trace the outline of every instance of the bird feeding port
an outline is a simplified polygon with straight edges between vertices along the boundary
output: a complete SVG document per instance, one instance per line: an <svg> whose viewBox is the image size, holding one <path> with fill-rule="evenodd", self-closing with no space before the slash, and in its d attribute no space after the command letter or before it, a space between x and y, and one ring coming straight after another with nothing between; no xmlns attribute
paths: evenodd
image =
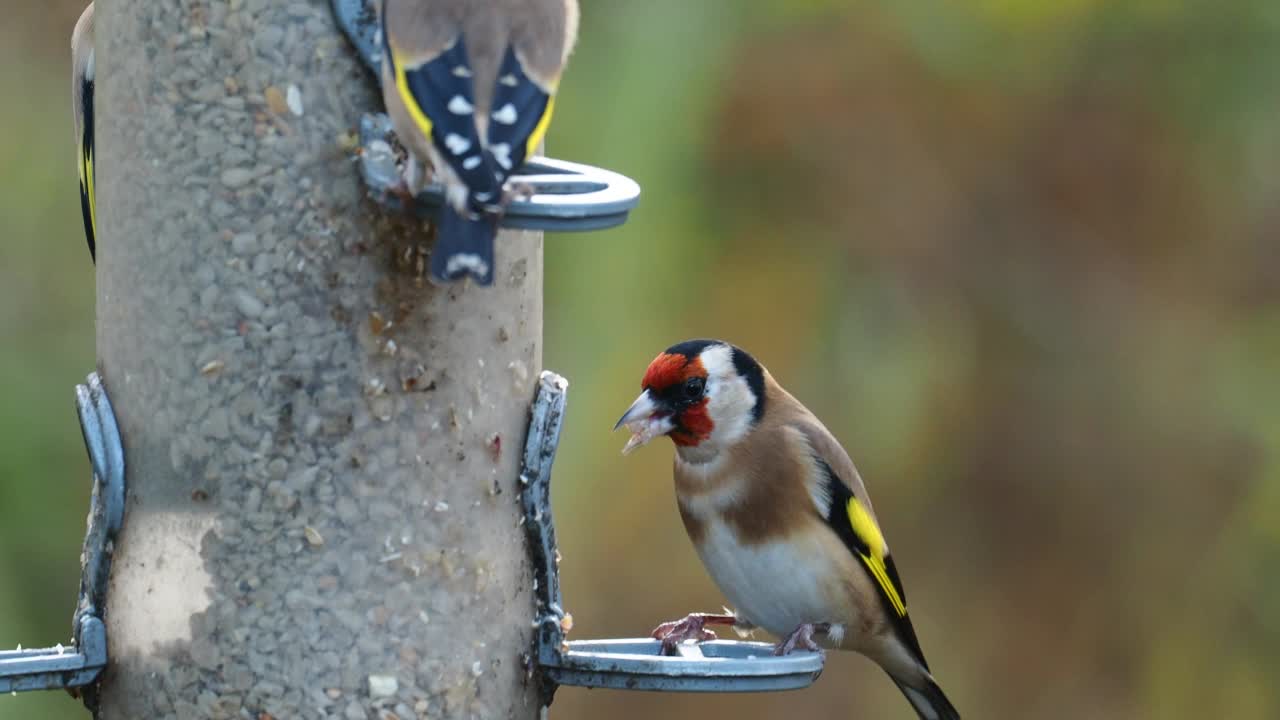
<svg viewBox="0 0 1280 720"><path fill-rule="evenodd" d="M81 427L93 471L93 488L82 555L82 573L78 600L74 616L71 646L0 652L0 693L36 690L80 688L95 682L107 663L106 629L102 620L114 541L122 526L125 506L125 474L123 448L117 423L107 394L97 373L88 376L86 384L76 386L76 403ZM93 703L92 692L86 692L86 703Z"/></svg>

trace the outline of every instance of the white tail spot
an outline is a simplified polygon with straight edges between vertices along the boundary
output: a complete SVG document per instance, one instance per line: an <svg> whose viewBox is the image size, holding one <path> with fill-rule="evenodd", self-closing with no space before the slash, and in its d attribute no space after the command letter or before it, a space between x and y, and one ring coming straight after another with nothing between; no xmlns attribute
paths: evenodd
<svg viewBox="0 0 1280 720"><path fill-rule="evenodd" d="M469 271L474 274L482 277L488 275L489 265L479 255L472 253L458 253L449 257L446 264L446 274L452 276L461 271Z"/></svg>
<svg viewBox="0 0 1280 720"><path fill-rule="evenodd" d="M445 138L445 144L452 154L456 155L461 155L468 151L471 147L471 142L466 138L460 135L453 133L448 133Z"/></svg>
<svg viewBox="0 0 1280 720"><path fill-rule="evenodd" d="M473 111L473 107L467 99L460 95L455 95L449 102L447 107L450 112L457 115L470 115Z"/></svg>
<svg viewBox="0 0 1280 720"><path fill-rule="evenodd" d="M518 120L518 114L513 104L507 103L497 111L492 113L492 117L496 122L507 125L512 125Z"/></svg>
<svg viewBox="0 0 1280 720"><path fill-rule="evenodd" d="M504 170L510 170L512 166L512 161L510 156L511 150L510 144L506 143L499 143L490 146L489 149L495 160Z"/></svg>

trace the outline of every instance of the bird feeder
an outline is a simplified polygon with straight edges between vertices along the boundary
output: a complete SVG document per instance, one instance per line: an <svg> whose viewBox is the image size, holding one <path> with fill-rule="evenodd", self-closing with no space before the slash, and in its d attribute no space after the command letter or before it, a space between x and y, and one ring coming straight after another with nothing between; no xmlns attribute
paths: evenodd
<svg viewBox="0 0 1280 720"><path fill-rule="evenodd" d="M540 377L531 413L520 473L524 523L533 570L537 611L533 644L526 658L526 668L541 684L543 705L549 705L559 685L636 690L704 692L746 692L797 689L811 684L823 670L821 653L802 653L776 658L769 643L719 640L678 645L676 656L664 656L660 642L651 638L566 640L568 620L559 586L559 559L550 502L551 470L563 422L568 381L546 371ZM93 489L82 556L82 574L70 646L0 652L0 693L52 689L82 690L88 707L96 707L97 682L108 663L105 606L114 543L123 525L126 493L124 449L114 411L100 377L95 373L75 389L79 420L93 470ZM592 231L621 225L639 200L639 185L623 175L588 165L537 156L526 161L511 178L533 192L510 203L500 223L506 228L541 231ZM392 125L385 114L367 114L360 120L360 172L374 199L390 208L404 210L402 197L391 191L400 180L390 138ZM334 15L365 65L377 76L381 61L375 0L332 0ZM413 213L432 218L443 202L443 187L429 184L412 202Z"/></svg>
<svg viewBox="0 0 1280 720"><path fill-rule="evenodd" d="M561 232L582 232L599 230L623 224L638 202L640 189L636 182L620 174L588 165L541 157L529 159L512 174L511 181L531 189L531 195L513 200L508 206L499 224L509 229ZM393 190L401 181L392 141L391 121L385 114L366 114L360 120L360 172L374 199L391 209L404 210L404 201ZM380 77L382 54L375 0L332 0L333 9L339 25L352 43L363 62L376 77ZM423 218L434 218L444 200L444 187L434 182L413 199L413 212Z"/></svg>

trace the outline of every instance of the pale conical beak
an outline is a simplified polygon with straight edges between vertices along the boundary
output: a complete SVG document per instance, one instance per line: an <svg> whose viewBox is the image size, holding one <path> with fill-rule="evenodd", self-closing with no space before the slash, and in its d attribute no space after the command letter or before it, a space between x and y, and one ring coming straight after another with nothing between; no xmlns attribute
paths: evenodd
<svg viewBox="0 0 1280 720"><path fill-rule="evenodd" d="M632 434L622 451L624 455L658 437L666 434L674 428L674 424L666 413L661 411L659 407L647 389L633 403L614 426L615 431L624 425Z"/></svg>

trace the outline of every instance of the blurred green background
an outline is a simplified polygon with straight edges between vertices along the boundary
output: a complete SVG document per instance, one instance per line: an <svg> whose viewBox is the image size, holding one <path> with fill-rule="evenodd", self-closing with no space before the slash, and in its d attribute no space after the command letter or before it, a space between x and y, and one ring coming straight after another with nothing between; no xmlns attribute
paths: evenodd
<svg viewBox="0 0 1280 720"><path fill-rule="evenodd" d="M619 169L642 182L643 205L623 230L548 238L545 364L572 379L568 425L557 467L556 503L574 637L633 636L693 609L718 610L722 601L695 558L675 512L665 443L621 459L622 435L609 433L653 355L678 339L715 335L749 348L844 441L868 482L909 592L916 627L938 679L967 718L1270 718L1280 716L1280 218L1280 5L1268 0L1232 2L979 0L971 3L682 0L623 3L584 0L582 39L565 81L548 145L554 155ZM49 644L68 635L88 491L87 465L72 411L71 386L93 367L93 274L83 246L74 175L67 43L80 1L8 2L0 33L0 561L0 646ZM723 697L560 690L553 718L912 717L904 699L869 661L838 653L814 688L789 694ZM64 694L0 697L0 718L87 718Z"/></svg>

